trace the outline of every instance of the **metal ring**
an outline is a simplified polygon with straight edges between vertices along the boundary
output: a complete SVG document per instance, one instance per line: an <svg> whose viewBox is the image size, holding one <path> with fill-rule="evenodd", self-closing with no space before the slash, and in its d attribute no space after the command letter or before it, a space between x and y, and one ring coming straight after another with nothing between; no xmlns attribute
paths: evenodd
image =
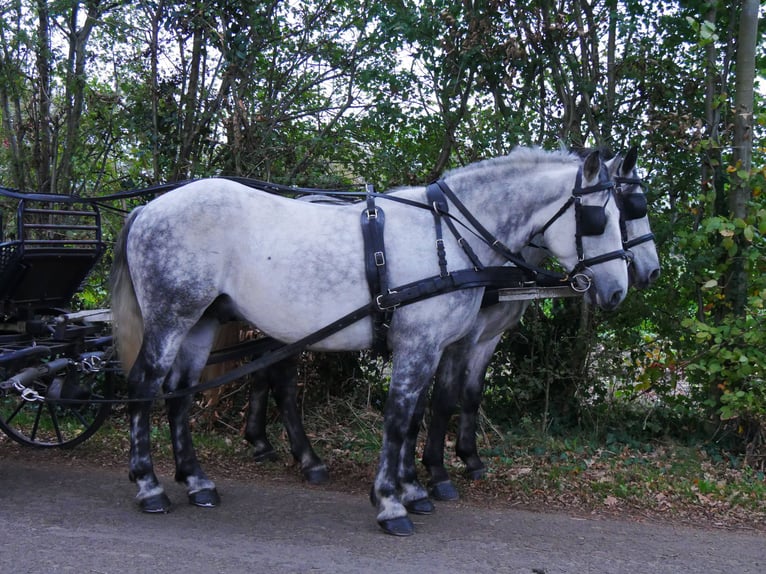
<svg viewBox="0 0 766 574"><path fill-rule="evenodd" d="M584 273L577 273L571 278L570 285L573 290L578 293L584 293L589 290L593 283L592 278L588 275ZM584 280L585 287L579 287L577 282L583 280Z"/></svg>

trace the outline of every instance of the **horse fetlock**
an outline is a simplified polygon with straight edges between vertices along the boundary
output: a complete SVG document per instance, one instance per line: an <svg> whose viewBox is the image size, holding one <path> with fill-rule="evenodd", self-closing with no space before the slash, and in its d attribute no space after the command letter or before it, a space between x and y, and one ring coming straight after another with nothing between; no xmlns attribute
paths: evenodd
<svg viewBox="0 0 766 574"><path fill-rule="evenodd" d="M171 503L164 491L163 487L155 482L149 481L145 479L135 479L139 486L139 490L136 496L137 503L142 512L154 514L159 513L166 513L170 511Z"/></svg>
<svg viewBox="0 0 766 574"><path fill-rule="evenodd" d="M401 499L408 512L420 515L427 515L433 513L435 508L429 497L428 492L417 480L402 486Z"/></svg>
<svg viewBox="0 0 766 574"><path fill-rule="evenodd" d="M405 505L413 501L417 501L428 498L428 492L418 481L414 481L402 485L400 498Z"/></svg>
<svg viewBox="0 0 766 574"><path fill-rule="evenodd" d="M429 477L429 484L433 484L443 482L449 480L449 475L446 469L443 465L430 465L426 467Z"/></svg>
<svg viewBox="0 0 766 574"><path fill-rule="evenodd" d="M184 482L187 487L187 493L190 494L205 490L215 490L215 483L204 476L190 475L185 478Z"/></svg>
<svg viewBox="0 0 766 574"><path fill-rule="evenodd" d="M406 508L396 496L379 497L377 502L378 511L377 518L378 522L391 520L404 517L407 517L408 513Z"/></svg>
<svg viewBox="0 0 766 574"><path fill-rule="evenodd" d="M466 476L471 480L480 480L486 475L486 467L481 459L477 456L467 458L465 461L466 467Z"/></svg>
<svg viewBox="0 0 766 574"><path fill-rule="evenodd" d="M256 463L267 462L273 462L278 460L278 454L268 440L254 440L250 441L254 448L253 453L253 458Z"/></svg>

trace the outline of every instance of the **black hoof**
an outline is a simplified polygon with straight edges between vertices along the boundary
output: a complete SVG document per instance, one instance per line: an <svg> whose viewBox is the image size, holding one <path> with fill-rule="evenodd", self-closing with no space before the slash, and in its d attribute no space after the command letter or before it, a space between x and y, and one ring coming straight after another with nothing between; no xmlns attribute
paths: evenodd
<svg viewBox="0 0 766 574"><path fill-rule="evenodd" d="M312 485L320 485L325 483L329 481L329 474L328 470L324 466L319 468L307 469L302 471L303 476L308 483Z"/></svg>
<svg viewBox="0 0 766 574"><path fill-rule="evenodd" d="M255 451L253 455L253 459L256 463L271 462L275 462L279 459L277 452L273 449L260 452Z"/></svg>
<svg viewBox="0 0 766 574"><path fill-rule="evenodd" d="M429 515L433 513L435 509L434 505L428 497L406 503L405 506L408 511L413 514L420 515Z"/></svg>
<svg viewBox="0 0 766 574"><path fill-rule="evenodd" d="M452 482L448 480L431 485L430 494L435 500L442 501L454 501L459 499L459 494Z"/></svg>
<svg viewBox="0 0 766 574"><path fill-rule="evenodd" d="M212 508L218 506L220 503L220 498L216 489L204 489L188 494L189 503L196 506L206 508Z"/></svg>
<svg viewBox="0 0 766 574"><path fill-rule="evenodd" d="M378 520L378 524L385 533L395 536L405 537L406 536L411 536L414 532L414 526L411 520L406 516L387 520Z"/></svg>
<svg viewBox="0 0 766 574"><path fill-rule="evenodd" d="M140 500L139 503L140 510L145 513L156 514L168 513L170 511L171 503L164 491L163 493L151 496Z"/></svg>
<svg viewBox="0 0 766 574"><path fill-rule="evenodd" d="M475 481L483 479L486 473L486 467L483 466L475 469L466 469L466 476L471 480Z"/></svg>

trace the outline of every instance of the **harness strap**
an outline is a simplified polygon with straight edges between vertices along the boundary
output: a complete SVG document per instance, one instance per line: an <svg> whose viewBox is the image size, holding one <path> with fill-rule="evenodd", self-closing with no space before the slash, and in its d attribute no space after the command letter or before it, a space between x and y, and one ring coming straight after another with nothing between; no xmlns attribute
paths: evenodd
<svg viewBox="0 0 766 574"><path fill-rule="evenodd" d="M630 248L640 244L655 240L655 237L654 233L650 233L637 237L631 240L625 241L623 243L624 249L630 249Z"/></svg>
<svg viewBox="0 0 766 574"><path fill-rule="evenodd" d="M426 195L428 203L432 206L436 239L436 244L438 263L441 277L445 277L449 275L447 268L446 252L444 246L442 224L442 213L448 213L448 205L442 194L438 193L438 190L431 186L426 187Z"/></svg>
<svg viewBox="0 0 766 574"><path fill-rule="evenodd" d="M426 189L426 193L428 201L433 208L435 224L437 229L437 248L440 252L440 274L445 277L448 273L446 267L446 256L443 255L444 251L441 227L442 215L447 226L471 262L475 269L483 269L483 265L469 244L459 232L455 224L449 214L449 209L447 200L441 186L437 182L429 185Z"/></svg>
<svg viewBox="0 0 766 574"><path fill-rule="evenodd" d="M368 184L367 188L370 193L367 198L367 208L361 213L361 226L365 248L365 270L371 299L388 290L387 266L384 239L385 214L383 210L375 205L375 199L372 186ZM388 353L387 338L388 329L392 315L391 311L380 310L372 314L373 328L373 339L372 350L377 355L386 357Z"/></svg>

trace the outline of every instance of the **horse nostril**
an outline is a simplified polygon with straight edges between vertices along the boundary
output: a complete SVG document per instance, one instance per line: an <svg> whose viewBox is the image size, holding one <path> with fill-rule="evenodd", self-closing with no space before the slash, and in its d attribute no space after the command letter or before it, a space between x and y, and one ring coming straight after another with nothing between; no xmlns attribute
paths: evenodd
<svg viewBox="0 0 766 574"><path fill-rule="evenodd" d="M622 301L624 297L624 290L616 290L612 295L609 300L609 309L612 310L616 308Z"/></svg>
<svg viewBox="0 0 766 574"><path fill-rule="evenodd" d="M652 270L649 276L648 280L650 284L657 280L660 276L660 270L661 269L657 268L653 270Z"/></svg>

